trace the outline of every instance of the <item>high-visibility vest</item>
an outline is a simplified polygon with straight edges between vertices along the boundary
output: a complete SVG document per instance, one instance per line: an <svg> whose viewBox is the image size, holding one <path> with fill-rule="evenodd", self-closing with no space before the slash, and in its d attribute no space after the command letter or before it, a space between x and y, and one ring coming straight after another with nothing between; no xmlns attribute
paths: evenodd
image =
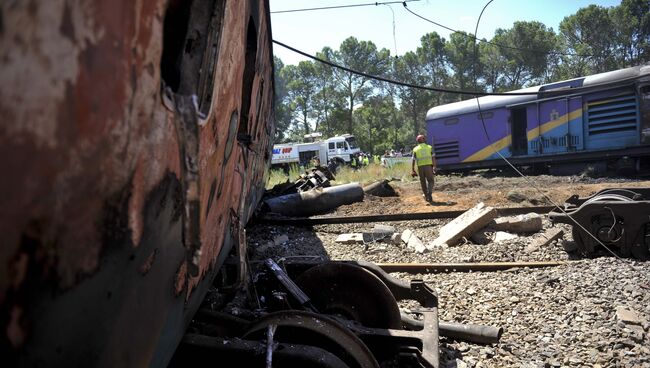
<svg viewBox="0 0 650 368"><path fill-rule="evenodd" d="M413 154L416 160L417 166L433 165L432 156L432 146L425 143L421 143L413 149Z"/></svg>
<svg viewBox="0 0 650 368"><path fill-rule="evenodd" d="M352 167L356 167L357 165L357 159L355 157L351 157L351 163L350 163Z"/></svg>
<svg viewBox="0 0 650 368"><path fill-rule="evenodd" d="M369 159L366 155L363 159L363 163L365 166L369 165Z"/></svg>

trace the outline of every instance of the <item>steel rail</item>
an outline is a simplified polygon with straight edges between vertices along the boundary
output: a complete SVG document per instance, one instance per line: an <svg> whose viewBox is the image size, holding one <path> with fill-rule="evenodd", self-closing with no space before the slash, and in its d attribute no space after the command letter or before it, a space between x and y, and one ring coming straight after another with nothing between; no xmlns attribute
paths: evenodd
<svg viewBox="0 0 650 368"><path fill-rule="evenodd" d="M282 217L267 215L261 217L257 219L258 223L279 225L296 226L305 226L329 224L366 223L379 222L402 221L427 220L435 219L456 218L468 210L453 210L451 211L421 212L411 213L346 216L308 217ZM521 207L497 208L497 212L499 216L509 216L530 213L546 214L555 208L555 206L534 206L530 207Z"/></svg>
<svg viewBox="0 0 650 368"><path fill-rule="evenodd" d="M376 263L380 268L386 272L402 272L415 274L434 273L471 272L486 272L501 271L516 268L540 268L555 267L568 264L575 261L529 261L527 262L490 262L468 263Z"/></svg>

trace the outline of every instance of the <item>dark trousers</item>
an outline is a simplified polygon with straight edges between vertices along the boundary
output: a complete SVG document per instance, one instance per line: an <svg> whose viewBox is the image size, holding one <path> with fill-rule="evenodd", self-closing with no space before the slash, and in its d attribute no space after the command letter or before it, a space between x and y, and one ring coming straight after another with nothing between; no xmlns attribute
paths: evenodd
<svg viewBox="0 0 650 368"><path fill-rule="evenodd" d="M418 173L420 181L422 191L426 198L427 199L431 199L433 189L434 185L434 181L433 166L431 165L424 165L422 166L418 166Z"/></svg>

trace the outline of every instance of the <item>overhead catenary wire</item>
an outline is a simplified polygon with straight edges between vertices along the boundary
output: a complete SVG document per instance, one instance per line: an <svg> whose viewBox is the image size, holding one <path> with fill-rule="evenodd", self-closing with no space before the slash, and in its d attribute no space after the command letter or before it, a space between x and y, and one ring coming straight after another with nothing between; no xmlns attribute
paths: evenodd
<svg viewBox="0 0 650 368"><path fill-rule="evenodd" d="M454 89L443 87L436 87L417 85L410 83L403 82L380 76L378 76L352 69L318 57L297 49L277 40L272 40L272 42L287 49L306 57L334 68L371 79L405 87L444 93L464 95L475 97L476 96L528 96L549 97L564 94L568 90L557 90L526 92L517 91L507 92L491 92L471 91ZM579 92L611 84L606 82L583 87L570 88L571 93ZM620 83L636 79L636 77L630 77L628 78L619 80Z"/></svg>
<svg viewBox="0 0 650 368"><path fill-rule="evenodd" d="M402 4L410 2L416 2L421 0L405 0L397 1L377 2L356 4L342 5L328 6L324 7L304 8L273 11L269 13L274 14L289 13L310 11L328 10L348 8L362 7L369 6L375 6L393 4Z"/></svg>
<svg viewBox="0 0 650 368"><path fill-rule="evenodd" d="M480 39L476 36L476 32L472 35L465 32L454 29L438 22L432 20L412 11L406 4L404 1L402 4L405 10L406 10L413 15L425 21L452 32L461 34L476 41L485 43L493 45L502 48L520 51L550 55L570 56L581 57L598 57L602 55L590 54L583 54L554 51L547 52L542 50L523 48L501 44L491 41Z"/></svg>
<svg viewBox="0 0 650 368"><path fill-rule="evenodd" d="M575 225L581 229L612 255L616 258L622 261L624 260L617 254L600 240L569 214L559 205L554 201L529 178L519 170L500 152L492 144L492 142L489 136L481 108L479 96L475 96L478 110L478 117L480 118L483 129L488 142L488 146L492 148L495 153L511 168L532 187L554 206L570 219ZM478 79L476 75L476 66L478 62L476 42L474 44L474 53L473 57L474 61L474 72L473 70L475 88L478 83ZM484 6L477 20L475 31L475 35L477 33L480 20L485 10L494 0L489 0Z"/></svg>

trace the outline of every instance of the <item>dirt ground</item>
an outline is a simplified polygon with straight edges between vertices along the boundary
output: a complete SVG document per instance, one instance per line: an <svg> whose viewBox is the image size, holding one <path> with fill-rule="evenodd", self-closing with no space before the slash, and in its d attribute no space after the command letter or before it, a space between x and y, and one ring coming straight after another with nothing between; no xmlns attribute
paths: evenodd
<svg viewBox="0 0 650 368"><path fill-rule="evenodd" d="M587 196L606 188L623 187L650 187L650 181L625 178L593 178L577 176L555 176L543 175L524 178L518 177L484 177L479 175L465 176L448 175L437 176L433 196L433 204L429 204L424 201L420 187L419 181L405 182L396 181L390 182L400 196L391 198L380 198L369 196L362 202L342 207L336 210L335 215L387 214L411 212L425 212L468 209L481 202L494 207L507 207L544 205L561 204L572 195ZM513 192L521 195L527 199L519 203L508 199L508 194Z"/></svg>

